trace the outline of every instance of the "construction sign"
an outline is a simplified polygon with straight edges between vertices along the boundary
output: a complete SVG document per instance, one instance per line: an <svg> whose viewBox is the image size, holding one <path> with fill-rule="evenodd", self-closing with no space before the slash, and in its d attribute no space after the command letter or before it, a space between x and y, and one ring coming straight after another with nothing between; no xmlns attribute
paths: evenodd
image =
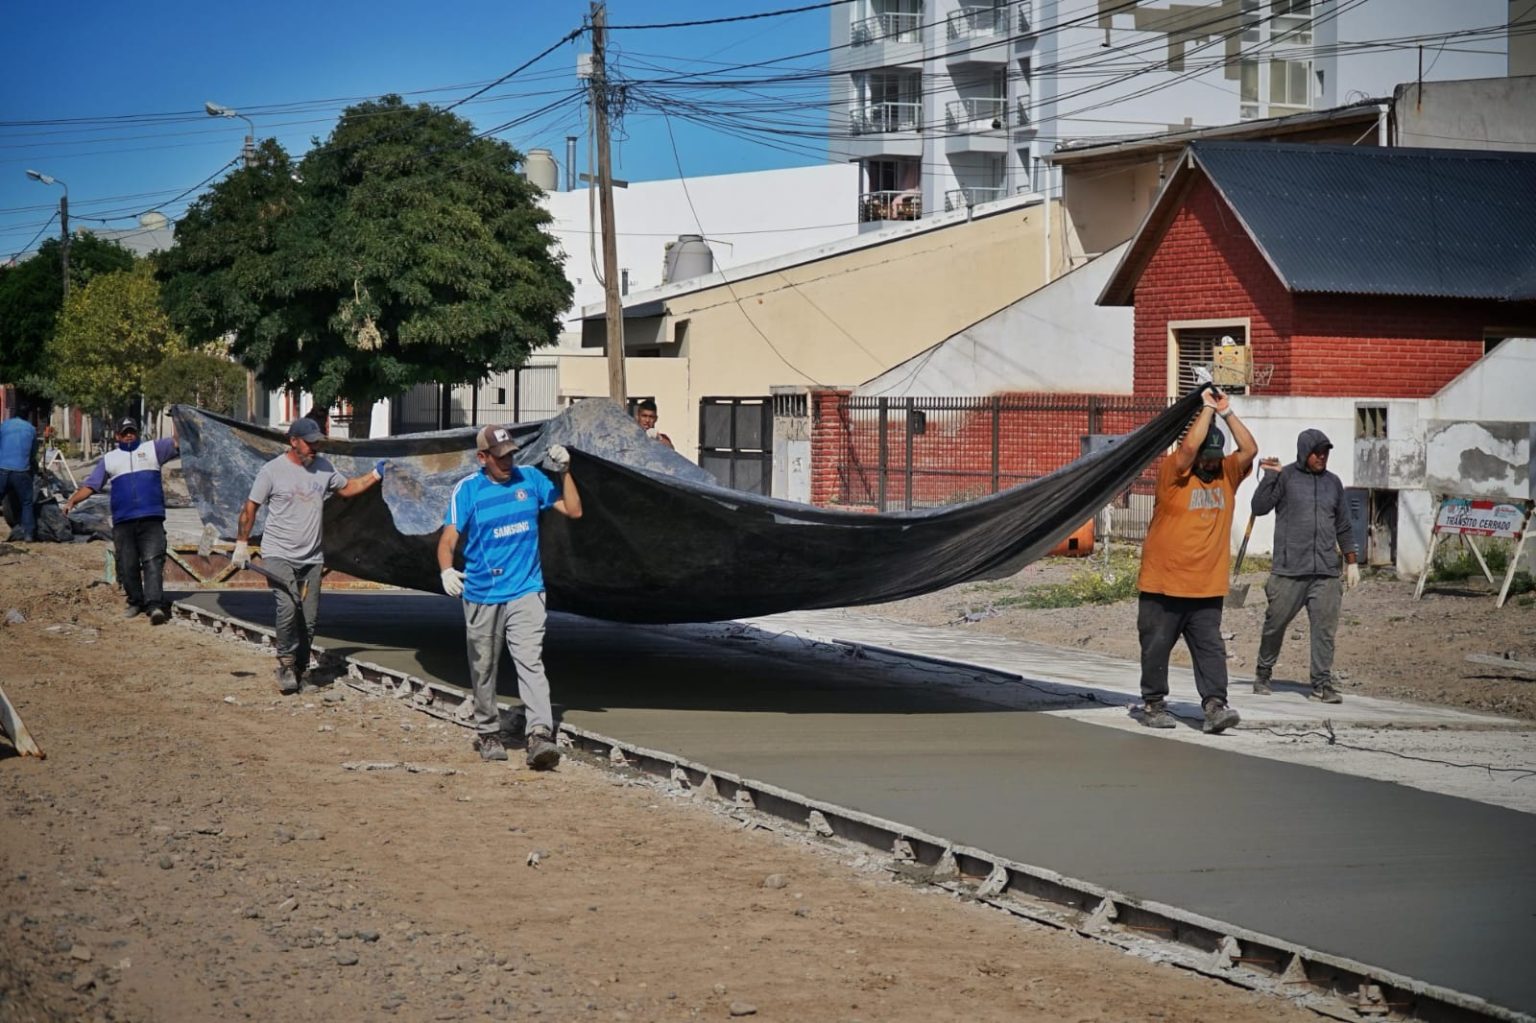
<svg viewBox="0 0 1536 1023"><path fill-rule="evenodd" d="M1421 597L1442 537L1455 535L1470 550L1490 584L1499 585L1477 542L1477 538L1512 540L1514 545L1496 602L1498 609L1504 605L1532 525L1534 501L1500 501L1442 496L1437 507L1430 546L1415 589L1415 600Z"/></svg>

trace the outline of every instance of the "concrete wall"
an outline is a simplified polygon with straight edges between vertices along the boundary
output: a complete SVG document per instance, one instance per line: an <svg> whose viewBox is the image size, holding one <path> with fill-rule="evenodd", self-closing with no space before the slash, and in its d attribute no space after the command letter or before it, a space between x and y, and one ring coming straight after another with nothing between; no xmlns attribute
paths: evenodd
<svg viewBox="0 0 1536 1023"><path fill-rule="evenodd" d="M661 285L665 244L683 234L704 234L715 254L715 269L736 267L857 234L857 168L847 164L825 164L808 167L692 178L681 180L636 182L614 191L620 267L629 271L629 291L636 292ZM602 218L589 215L589 190L546 193L545 204L555 219L549 230L559 241L566 257L566 275L574 287L574 302L567 315L568 329L579 331L578 315L584 305L603 301L604 291L597 278L601 265L601 238L593 239L588 228Z"/></svg>
<svg viewBox="0 0 1536 1023"><path fill-rule="evenodd" d="M1022 298L856 388L855 394L894 397L921 396L976 396L1004 392L1067 392L1129 394L1132 386L1133 311L1123 307L1101 307L1094 304L1124 251L1123 245Z"/></svg>
<svg viewBox="0 0 1536 1023"><path fill-rule="evenodd" d="M658 429L670 437L677 452L694 461L698 459L698 411L689 391L689 362L684 359L650 358L630 358L625 363L626 384L630 396L653 396L658 406ZM559 384L562 405L573 399L608 396L607 361L601 352L593 353L563 353L556 357L559 370Z"/></svg>
<svg viewBox="0 0 1536 1023"><path fill-rule="evenodd" d="M1408 147L1533 151L1536 145L1536 74L1522 77L1446 82L1410 83L1398 86L1394 94L1394 113L1397 145Z"/></svg>

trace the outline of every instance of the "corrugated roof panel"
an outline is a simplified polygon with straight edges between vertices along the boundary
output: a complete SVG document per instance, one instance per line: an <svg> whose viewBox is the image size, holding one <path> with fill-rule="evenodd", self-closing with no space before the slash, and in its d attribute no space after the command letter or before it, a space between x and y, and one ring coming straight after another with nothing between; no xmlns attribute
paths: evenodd
<svg viewBox="0 0 1536 1023"><path fill-rule="evenodd" d="M1190 154L1219 190L1292 291L1485 299L1519 301L1536 299L1536 154L1486 151L1367 148L1300 144L1195 142Z"/></svg>

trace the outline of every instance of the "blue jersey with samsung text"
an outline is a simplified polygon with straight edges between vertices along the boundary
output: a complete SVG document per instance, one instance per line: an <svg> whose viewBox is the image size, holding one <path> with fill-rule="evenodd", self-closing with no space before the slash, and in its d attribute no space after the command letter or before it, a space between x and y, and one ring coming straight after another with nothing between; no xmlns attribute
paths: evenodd
<svg viewBox="0 0 1536 1023"><path fill-rule="evenodd" d="M538 517L542 511L554 505L558 494L546 475L534 468L514 466L508 482L498 484L484 470L460 481L454 488L444 520L445 525L453 525L462 535L465 561L464 600L481 604L507 603L524 595L544 591L538 544Z"/></svg>

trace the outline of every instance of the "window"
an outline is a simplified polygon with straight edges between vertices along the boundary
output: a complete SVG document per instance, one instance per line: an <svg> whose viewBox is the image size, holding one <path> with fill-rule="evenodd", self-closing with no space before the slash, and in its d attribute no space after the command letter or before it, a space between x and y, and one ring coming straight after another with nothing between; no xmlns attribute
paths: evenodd
<svg viewBox="0 0 1536 1023"><path fill-rule="evenodd" d="M1260 67L1258 59L1244 58L1239 61L1240 96L1240 117L1244 119L1258 118L1261 112L1259 104L1260 90L1259 81Z"/></svg>
<svg viewBox="0 0 1536 1023"><path fill-rule="evenodd" d="M1310 88L1311 68L1310 62L1271 59L1269 63L1269 103L1273 107L1311 108L1311 92Z"/></svg>
<svg viewBox="0 0 1536 1023"><path fill-rule="evenodd" d="M1247 344L1247 325L1246 321L1228 322L1204 322L1186 324L1170 323L1169 327L1172 340L1170 372L1171 398L1190 393L1197 385L1195 371L1197 367L1211 368L1215 360L1216 347L1226 344ZM1238 394L1247 393L1247 386L1232 386L1225 389L1231 393Z"/></svg>
<svg viewBox="0 0 1536 1023"><path fill-rule="evenodd" d="M1356 405L1356 439L1364 439L1383 440L1387 438L1387 422L1388 408L1384 405Z"/></svg>

